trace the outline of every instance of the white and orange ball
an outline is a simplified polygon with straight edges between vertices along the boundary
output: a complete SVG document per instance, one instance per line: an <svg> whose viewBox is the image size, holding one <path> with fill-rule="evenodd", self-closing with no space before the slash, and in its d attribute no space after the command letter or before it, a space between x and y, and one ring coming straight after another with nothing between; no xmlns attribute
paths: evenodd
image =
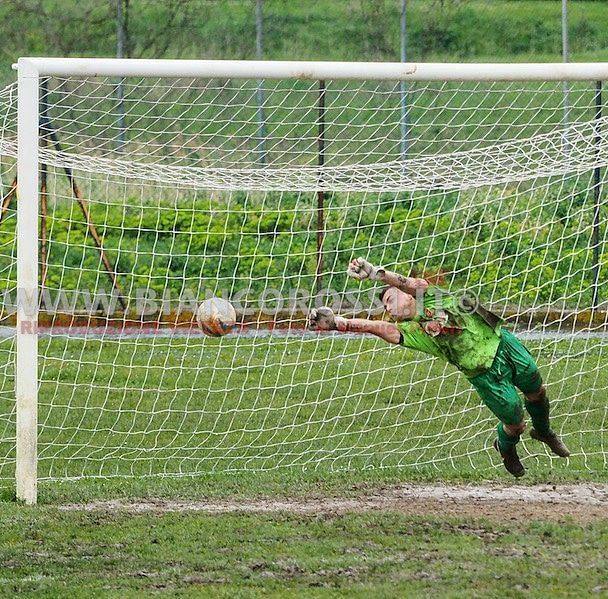
<svg viewBox="0 0 608 599"><path fill-rule="evenodd" d="M236 311L230 302L220 298L211 298L202 302L197 310L197 321L202 331L207 335L215 337L220 337L230 332L234 327L236 323Z"/></svg>

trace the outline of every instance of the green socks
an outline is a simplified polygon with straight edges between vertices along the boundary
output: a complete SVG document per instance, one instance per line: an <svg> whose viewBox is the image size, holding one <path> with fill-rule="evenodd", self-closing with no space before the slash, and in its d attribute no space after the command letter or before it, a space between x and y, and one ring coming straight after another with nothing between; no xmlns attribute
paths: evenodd
<svg viewBox="0 0 608 599"><path fill-rule="evenodd" d="M549 421L549 401L547 397L543 396L542 400L535 402L525 401L525 407L531 418L534 429L540 434L544 436L549 435L551 432ZM500 421L497 427L498 445L501 452L507 452L515 447L520 439L520 435L512 436L508 435L504 429L503 425Z"/></svg>
<svg viewBox="0 0 608 599"><path fill-rule="evenodd" d="M503 424L499 422L497 428L499 449L503 452L507 452L514 447L518 443L520 439L520 435L515 436L511 436L506 433L504 429Z"/></svg>
<svg viewBox="0 0 608 599"><path fill-rule="evenodd" d="M546 396L539 402L533 402L525 401L525 407L531 418L534 429L542 435L548 435L551 431L549 423L549 402Z"/></svg>

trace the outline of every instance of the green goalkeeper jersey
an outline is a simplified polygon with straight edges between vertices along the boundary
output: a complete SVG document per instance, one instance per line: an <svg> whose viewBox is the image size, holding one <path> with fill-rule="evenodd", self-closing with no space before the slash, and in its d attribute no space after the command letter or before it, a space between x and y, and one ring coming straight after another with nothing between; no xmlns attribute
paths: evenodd
<svg viewBox="0 0 608 599"><path fill-rule="evenodd" d="M491 366L499 346L501 334L500 324L492 328L480 314L460 308L457 296L435 287L429 287L423 297L423 310L414 319L397 324L401 332L401 345L441 358L452 364L470 378L485 372Z"/></svg>

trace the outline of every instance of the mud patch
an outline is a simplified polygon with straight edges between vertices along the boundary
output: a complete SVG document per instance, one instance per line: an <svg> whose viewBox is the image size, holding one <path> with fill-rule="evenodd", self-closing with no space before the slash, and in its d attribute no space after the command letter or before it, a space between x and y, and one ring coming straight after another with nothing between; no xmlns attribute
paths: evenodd
<svg viewBox="0 0 608 599"><path fill-rule="evenodd" d="M422 516L446 516L493 519L502 521L509 520L561 520L569 518L582 522L608 518L608 485L592 484L567 485L511 486L485 485L401 485L376 489L350 497L264 498L229 500L200 500L192 501L155 499L137 500L115 500L63 505L58 509L69 511L96 511L138 513L198 512L210 514L251 513L285 513L297 515L331 515L378 510L399 512L404 514Z"/></svg>

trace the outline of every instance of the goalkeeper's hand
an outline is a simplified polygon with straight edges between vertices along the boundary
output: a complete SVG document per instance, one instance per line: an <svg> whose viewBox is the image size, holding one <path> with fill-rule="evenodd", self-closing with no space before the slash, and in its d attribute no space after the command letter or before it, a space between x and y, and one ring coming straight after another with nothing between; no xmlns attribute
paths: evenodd
<svg viewBox="0 0 608 599"><path fill-rule="evenodd" d="M325 307L321 307L311 311L308 317L308 325L311 330L336 330L337 328L335 316L331 308Z"/></svg>
<svg viewBox="0 0 608 599"><path fill-rule="evenodd" d="M380 274L383 270L383 269L375 267L369 262L360 256L359 258L353 259L350 263L347 270L347 275L355 279L360 280L368 279L372 281L380 280Z"/></svg>

